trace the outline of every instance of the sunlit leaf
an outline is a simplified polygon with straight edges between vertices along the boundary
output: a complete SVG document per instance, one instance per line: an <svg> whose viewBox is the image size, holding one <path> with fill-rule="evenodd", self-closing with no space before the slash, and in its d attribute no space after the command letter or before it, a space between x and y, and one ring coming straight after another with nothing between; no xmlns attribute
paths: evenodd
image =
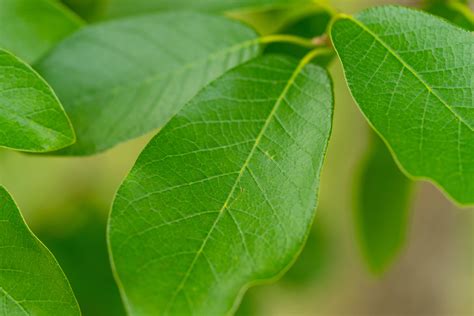
<svg viewBox="0 0 474 316"><path fill-rule="evenodd" d="M460 203L467 204L474 203L474 39L473 34L429 14L405 8L388 6L369 9L353 17L342 16L333 24L331 33L333 41L343 65L349 86L356 101L371 124L387 141L401 165L407 173L417 178L428 178L439 184L451 196Z"/></svg>
<svg viewBox="0 0 474 316"><path fill-rule="evenodd" d="M142 135L162 126L193 96L205 85L231 68L256 56L260 50L257 36L255 32L242 24L225 18L197 13L163 13L125 19L92 25L84 28L61 43L36 67L51 84L59 96L76 129L78 143L67 149L66 154L93 154L109 148L119 143Z"/></svg>
<svg viewBox="0 0 474 316"><path fill-rule="evenodd" d="M54 0L0 0L0 47L11 51L23 59L28 62L34 62L51 48L64 37L78 29L83 23L78 17Z"/></svg>
<svg viewBox="0 0 474 316"><path fill-rule="evenodd" d="M0 314L5 315L45 315L80 315L80 311L69 284L57 262L49 251L29 230L12 198L4 188L0 186Z"/></svg>
<svg viewBox="0 0 474 316"><path fill-rule="evenodd" d="M226 74L199 93L148 145L120 189L115 200L109 224L109 240L113 264L131 315L222 315L235 308L235 302L249 285L278 276L297 256L309 232L316 206L320 172L331 128L333 98L330 80L323 69L304 60L300 63L288 57L266 56L248 63Z"/></svg>
<svg viewBox="0 0 474 316"><path fill-rule="evenodd" d="M74 142L74 133L62 107L53 91L48 85L33 69L11 54L0 49L0 146L20 150L34 152L43 152L55 150L68 146Z"/></svg>
<svg viewBox="0 0 474 316"><path fill-rule="evenodd" d="M370 268L375 273L381 273L392 263L404 245L408 231L409 208L411 200L413 183L399 169L386 146L378 136L372 135L369 150L360 171L360 176L356 184L355 211L356 229L362 250Z"/></svg>

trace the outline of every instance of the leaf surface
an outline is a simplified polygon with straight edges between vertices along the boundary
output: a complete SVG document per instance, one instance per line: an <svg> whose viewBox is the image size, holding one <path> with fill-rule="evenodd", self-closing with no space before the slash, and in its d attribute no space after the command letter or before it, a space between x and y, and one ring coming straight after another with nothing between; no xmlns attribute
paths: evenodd
<svg viewBox="0 0 474 316"><path fill-rule="evenodd" d="M59 149L72 144L75 138L71 125L58 99L48 84L29 66L11 54L0 49L0 146L24 151L37 152L45 152Z"/></svg>
<svg viewBox="0 0 474 316"><path fill-rule="evenodd" d="M197 1L193 0L109 0L105 15L109 17L113 17L152 12L150 11L167 10L196 10L210 12L219 12L237 9L262 9L301 4L311 2L308 0L241 0L237 1L233 0L201 0Z"/></svg>
<svg viewBox="0 0 474 316"><path fill-rule="evenodd" d="M66 36L79 28L83 23L79 18L56 1L52 0L0 0L0 19L1 23L0 32L0 47L11 51L24 60L31 63L35 61Z"/></svg>
<svg viewBox="0 0 474 316"><path fill-rule="evenodd" d="M413 182L406 177L398 168L385 144L377 135L372 135L369 150L361 168L356 187L355 222L361 248L370 269L376 274L384 272L396 257L403 246L406 239Z"/></svg>
<svg viewBox="0 0 474 316"><path fill-rule="evenodd" d="M309 231L316 207L319 176L331 128L333 98L330 81L325 71L317 65L301 63L287 57L266 56L250 62L231 71L212 83L197 95L148 145L118 192L110 218L108 235L111 254L118 281L122 286L127 307L131 315L224 315L235 307L235 302L247 287L255 282L274 278L292 262L300 251Z"/></svg>
<svg viewBox="0 0 474 316"><path fill-rule="evenodd" d="M24 221L17 207L8 192L0 185L0 314L12 316L29 315L41 316L58 315L80 315L79 308L69 284L57 261L49 251L31 232Z"/></svg>
<svg viewBox="0 0 474 316"><path fill-rule="evenodd" d="M118 20L89 26L84 28L64 41L36 67L51 84L59 96L75 127L78 139L75 145L63 153L80 155L98 153L119 143L142 135L162 126L193 96L205 85L231 68L256 56L260 50L258 39L254 31L240 23L221 17L189 12L187 13L162 13Z"/></svg>
<svg viewBox="0 0 474 316"><path fill-rule="evenodd" d="M434 16L406 8L388 6L366 10L354 17L341 16L333 25L331 33L333 41L344 67L346 78L352 93L362 111L376 131L385 138L401 165L408 174L418 178L428 178L439 184L449 195L462 204L474 204L474 35Z"/></svg>

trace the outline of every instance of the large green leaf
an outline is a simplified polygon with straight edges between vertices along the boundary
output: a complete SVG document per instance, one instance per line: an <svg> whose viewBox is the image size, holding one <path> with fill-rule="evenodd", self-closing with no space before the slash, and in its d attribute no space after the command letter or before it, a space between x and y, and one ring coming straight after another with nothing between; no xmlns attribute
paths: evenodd
<svg viewBox="0 0 474 316"><path fill-rule="evenodd" d="M412 189L412 183L399 169L386 146L378 136L372 135L369 150L361 168L359 177L356 186L356 199L355 210L356 228L363 253L373 273L381 273L392 263L403 246L406 238Z"/></svg>
<svg viewBox="0 0 474 316"><path fill-rule="evenodd" d="M11 54L0 49L0 146L19 150L35 152L43 152L55 150L65 147L73 143L75 139L73 130L67 117L55 94L45 81L30 67Z"/></svg>
<svg viewBox="0 0 474 316"><path fill-rule="evenodd" d="M301 4L310 2L312 0L241 0L237 1L233 0L156 0L109 0L107 5L106 14L107 16L112 17L145 13L160 10L196 10L212 12L216 12L237 9L261 9L278 7Z"/></svg>
<svg viewBox="0 0 474 316"><path fill-rule="evenodd" d="M66 278L54 257L44 245L29 230L12 198L4 188L0 186L0 314L9 316L32 315L40 316L61 315L80 315L79 308L69 284Z"/></svg>
<svg viewBox="0 0 474 316"><path fill-rule="evenodd" d="M10 50L17 55L28 62L33 62L39 58L56 44L60 40L80 27L83 22L76 16L56 1L54 0L0 0L0 19L1 23L0 32L0 47Z"/></svg>
<svg viewBox="0 0 474 316"><path fill-rule="evenodd" d="M116 144L144 134L160 127L206 84L231 68L256 56L260 50L257 36L255 32L242 24L225 18L197 13L161 13L97 24L84 28L61 43L36 67L52 85L63 103L75 127L78 139L76 144L66 150L68 154L91 154L105 150Z"/></svg>
<svg viewBox="0 0 474 316"><path fill-rule="evenodd" d="M342 16L333 24L331 33L333 41L343 65L349 86L355 99L373 127L385 138L403 168L412 176L431 179L437 183L459 202L465 204L474 203L474 35L434 16L406 8L388 6L369 9L354 17Z"/></svg>
<svg viewBox="0 0 474 316"><path fill-rule="evenodd" d="M276 277L293 261L301 249L308 233L315 211L320 172L330 132L333 100L330 81L325 71L305 60L300 63L288 57L266 56L248 63L228 73L208 86L171 120L146 148L118 192L110 218L108 235L111 254L118 282L122 286L127 308L131 315L221 315L230 311L238 298L249 285Z"/></svg>

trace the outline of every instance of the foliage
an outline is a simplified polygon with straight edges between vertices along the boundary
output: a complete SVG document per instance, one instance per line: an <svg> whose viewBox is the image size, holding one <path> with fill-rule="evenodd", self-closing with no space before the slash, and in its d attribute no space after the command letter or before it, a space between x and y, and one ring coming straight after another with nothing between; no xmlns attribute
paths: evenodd
<svg viewBox="0 0 474 316"><path fill-rule="evenodd" d="M119 188L108 221L107 240L111 264L125 309L131 315L223 315L235 311L247 287L280 277L297 258L309 234L317 206L320 175L331 135L334 100L331 76L325 69L337 57L343 66L348 86L363 115L375 132L356 187L355 222L363 252L373 272L385 271L404 245L413 179L432 181L459 205L474 205L474 56L473 15L464 1L427 1L424 9L432 14L393 5L366 9L353 16L338 12L324 1L294 0L195 1L141 0L86 1L64 0L65 5L53 0L0 0L0 146L14 150L72 156L98 154L123 142L151 133L155 134ZM76 315L80 312L70 286L53 255L31 234L9 194L0 188L0 297L0 313L11 315ZM74 263L63 260L80 300L89 300ZM255 31L248 22L254 13L270 21L266 33L262 24ZM50 242L60 258L75 239L71 237L67 247ZM100 232L82 230L96 239ZM94 24L87 25L72 10ZM116 298L112 289L111 302Z"/></svg>
<svg viewBox="0 0 474 316"><path fill-rule="evenodd" d="M57 97L49 85L29 66L8 52L0 49L0 146L26 151L37 152L49 151L69 146L75 141L74 131Z"/></svg>
<svg viewBox="0 0 474 316"><path fill-rule="evenodd" d="M0 310L3 315L52 315L56 314L67 315L79 315L80 311L69 284L57 262L49 251L32 233L26 225L17 207L9 194L4 188L0 187L0 292Z"/></svg>
<svg viewBox="0 0 474 316"><path fill-rule="evenodd" d="M394 259L403 246L408 228L409 207L413 189L413 183L400 171L382 140L376 135L372 135L369 146L370 146L362 165L356 186L355 217L356 230L359 238L362 251L372 271L379 273L383 272Z"/></svg>

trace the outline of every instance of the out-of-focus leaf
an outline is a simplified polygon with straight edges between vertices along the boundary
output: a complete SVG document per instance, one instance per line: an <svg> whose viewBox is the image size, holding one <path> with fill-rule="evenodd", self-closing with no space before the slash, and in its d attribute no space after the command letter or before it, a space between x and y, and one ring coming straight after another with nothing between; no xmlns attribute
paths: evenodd
<svg viewBox="0 0 474 316"><path fill-rule="evenodd" d="M8 52L0 49L0 146L24 151L37 152L45 152L59 149L70 145L76 140L70 123L58 99L48 84L29 66Z"/></svg>
<svg viewBox="0 0 474 316"><path fill-rule="evenodd" d="M109 0L106 13L106 16L113 17L138 14L143 13L147 13L160 10L195 10L211 12L219 12L238 9L259 9L257 10L279 7L287 7L290 5L298 5L310 2L312 0L241 0L237 1L233 0L152 0Z"/></svg>
<svg viewBox="0 0 474 316"><path fill-rule="evenodd" d="M87 21L94 21L101 18L104 14L107 4L109 0L62 0L62 2L81 17Z"/></svg>
<svg viewBox="0 0 474 316"><path fill-rule="evenodd" d="M349 86L356 101L370 123L387 142L405 171L413 177L433 180L458 202L464 204L474 203L474 51L474 35L435 16L407 8L389 6L369 9L353 17L342 16L336 20L332 27L332 39L343 65Z"/></svg>
<svg viewBox="0 0 474 316"><path fill-rule="evenodd" d="M470 31L474 31L474 14L468 6L467 1L455 0L432 0L427 2L425 9L426 11L444 18L453 23Z"/></svg>
<svg viewBox="0 0 474 316"><path fill-rule="evenodd" d="M240 303L237 309L234 314L234 316L260 316L261 312L259 306L260 301L258 300L258 296L253 292L258 288L250 288L245 294Z"/></svg>
<svg viewBox="0 0 474 316"><path fill-rule="evenodd" d="M318 280L322 280L330 262L331 251L328 238L329 237L325 227L320 222L316 222L312 230L300 255L294 264L284 276L280 282L286 285L297 286L304 286L309 284Z"/></svg>
<svg viewBox="0 0 474 316"><path fill-rule="evenodd" d="M257 34L251 29L240 23L221 17L198 13L183 12L179 13L162 13L112 21L85 27L58 45L37 67L39 71L55 89L72 121L77 135L77 143L61 153L79 155L92 154L103 151L119 143L142 135L162 126L192 97L205 85L231 68L256 56L260 50Z"/></svg>
<svg viewBox="0 0 474 316"><path fill-rule="evenodd" d="M34 236L25 223L17 207L8 192L0 185L0 314L9 316L20 315L36 315L40 316L59 315L80 315L80 311L73 293L67 280L56 260L46 247Z"/></svg>
<svg viewBox="0 0 474 316"><path fill-rule="evenodd" d="M83 23L79 18L55 0L0 0L0 47L9 50L27 62L33 62L43 55L56 44L65 37L79 28Z"/></svg>
<svg viewBox="0 0 474 316"><path fill-rule="evenodd" d="M110 219L108 233L111 255L118 281L123 287L123 293L130 315L224 315L234 308L236 300L249 285L276 277L293 262L309 232L316 207L320 173L331 128L333 100L330 79L322 68L309 63L307 58L300 63L289 57L265 56L234 69L207 86L160 131L143 152L117 194Z"/></svg>
<svg viewBox="0 0 474 316"><path fill-rule="evenodd" d="M381 273L391 264L402 248L406 239L413 184L399 169L383 141L376 135L372 135L369 149L363 163L355 189L355 217L356 229L362 251L371 270L375 273Z"/></svg>
<svg viewBox="0 0 474 316"><path fill-rule="evenodd" d="M44 225L39 228L38 235L55 256L63 269L71 284L84 315L93 316L116 316L125 315L119 292L113 278L108 257L105 236L106 221L98 214L102 211L90 206L84 206L71 210L61 210L62 212L68 211L75 222L68 228L59 228L52 225Z"/></svg>

